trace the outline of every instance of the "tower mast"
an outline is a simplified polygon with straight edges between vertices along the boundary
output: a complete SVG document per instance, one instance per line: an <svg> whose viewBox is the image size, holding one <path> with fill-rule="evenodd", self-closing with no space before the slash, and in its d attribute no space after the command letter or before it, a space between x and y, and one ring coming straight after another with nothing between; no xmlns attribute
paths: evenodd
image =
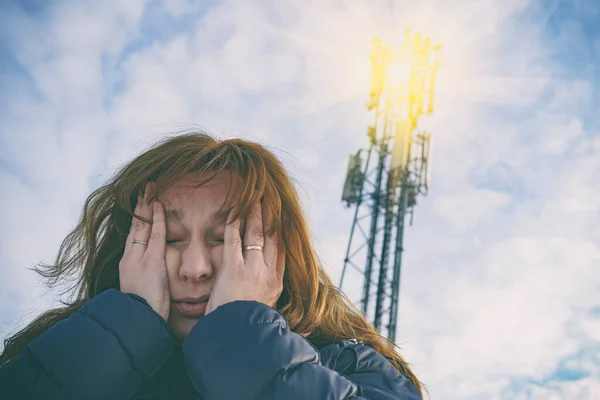
<svg viewBox="0 0 600 400"><path fill-rule="evenodd" d="M440 46L431 44L430 39L407 30L401 49L392 49L377 38L372 41L370 58L372 66L370 98L366 105L368 110L374 112L374 123L366 129L369 140L369 149L359 149L356 154L350 156L342 197L347 207L356 207L339 286L342 290L348 267L358 272L363 281L360 306L380 334L387 334L388 339L394 341L396 334L405 220L408 215L412 219L417 196L427 194L429 185L430 133L417 130L418 122L421 115L432 115L436 71L439 66ZM375 166L370 166L371 158L376 158ZM363 153L366 153L366 160L363 166ZM393 257L393 263L390 271L389 264ZM374 294L375 302L371 301Z"/></svg>

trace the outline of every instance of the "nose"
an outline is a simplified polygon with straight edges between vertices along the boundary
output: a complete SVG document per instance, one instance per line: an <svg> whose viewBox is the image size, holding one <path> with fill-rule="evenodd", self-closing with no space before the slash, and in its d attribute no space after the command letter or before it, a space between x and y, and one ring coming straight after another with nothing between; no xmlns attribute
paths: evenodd
<svg viewBox="0 0 600 400"><path fill-rule="evenodd" d="M185 281L200 282L209 280L214 273L214 269L208 251L204 245L195 243L191 243L185 250L182 256L182 263L179 272L180 278Z"/></svg>

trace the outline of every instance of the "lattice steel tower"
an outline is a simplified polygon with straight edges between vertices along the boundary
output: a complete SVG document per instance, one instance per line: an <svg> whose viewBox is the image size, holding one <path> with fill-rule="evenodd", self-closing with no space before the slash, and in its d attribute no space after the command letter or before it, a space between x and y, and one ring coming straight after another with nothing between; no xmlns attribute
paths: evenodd
<svg viewBox="0 0 600 400"><path fill-rule="evenodd" d="M372 65L370 98L367 104L367 109L374 112L374 123L366 129L370 144L369 149L359 149L356 154L350 156L342 197L347 207L356 207L340 282L341 290L348 265L358 271L363 280L360 304L363 311L382 335L387 334L388 339L395 341L396 332L405 218L409 214L411 224L417 196L427 194L429 183L430 133L416 129L420 115L433 113L434 88L436 73L439 64L440 46L432 44L429 39L407 30L402 47L399 51L383 45L380 39L373 39L370 58ZM372 157L376 158L374 166L369 165ZM360 236L359 240L354 236L357 231ZM366 151L366 159L363 164L363 155ZM393 257L392 269L388 268Z"/></svg>

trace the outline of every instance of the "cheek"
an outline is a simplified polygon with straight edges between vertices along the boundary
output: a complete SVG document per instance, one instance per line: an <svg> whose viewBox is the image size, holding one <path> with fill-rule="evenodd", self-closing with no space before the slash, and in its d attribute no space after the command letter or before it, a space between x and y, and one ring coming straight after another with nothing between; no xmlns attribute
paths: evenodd
<svg viewBox="0 0 600 400"><path fill-rule="evenodd" d="M220 266L223 256L224 245L219 245L221 246L216 246L211 249L210 252L210 257L212 261L214 266Z"/></svg>
<svg viewBox="0 0 600 400"><path fill-rule="evenodd" d="M168 275L171 276L175 274L179 265L181 265L181 252L176 249L171 248L167 247L165 255L165 259Z"/></svg>

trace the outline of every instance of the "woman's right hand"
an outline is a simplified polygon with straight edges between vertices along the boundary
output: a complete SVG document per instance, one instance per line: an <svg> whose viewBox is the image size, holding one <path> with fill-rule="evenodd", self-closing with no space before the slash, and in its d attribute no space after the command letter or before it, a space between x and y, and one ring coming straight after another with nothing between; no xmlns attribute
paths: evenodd
<svg viewBox="0 0 600 400"><path fill-rule="evenodd" d="M152 204L148 204L149 194L154 184L147 182L143 197L139 195L134 213L152 221L152 225L133 217L129 235L126 240L125 249L123 256L119 264L120 290L125 293L132 293L143 297L154 310L166 320L168 320L170 308L170 297L165 257L166 245L166 225L163 205L157 201ZM148 244L133 243L134 240Z"/></svg>

